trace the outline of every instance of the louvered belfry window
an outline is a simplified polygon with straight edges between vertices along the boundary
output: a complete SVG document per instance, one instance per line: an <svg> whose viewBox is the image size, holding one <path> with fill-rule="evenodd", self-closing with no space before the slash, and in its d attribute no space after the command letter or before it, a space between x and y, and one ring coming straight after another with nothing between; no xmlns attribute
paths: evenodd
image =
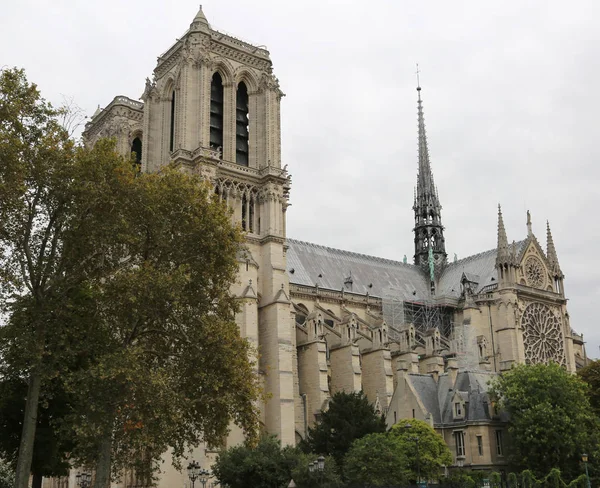
<svg viewBox="0 0 600 488"><path fill-rule="evenodd" d="M211 87L210 120L210 147L214 148L223 147L223 85L221 75L217 72L212 76Z"/></svg>
<svg viewBox="0 0 600 488"><path fill-rule="evenodd" d="M240 82L237 89L236 102L236 162L241 165L248 166L249 162L249 140L248 123L249 119L248 114L248 93L247 88L244 82Z"/></svg>

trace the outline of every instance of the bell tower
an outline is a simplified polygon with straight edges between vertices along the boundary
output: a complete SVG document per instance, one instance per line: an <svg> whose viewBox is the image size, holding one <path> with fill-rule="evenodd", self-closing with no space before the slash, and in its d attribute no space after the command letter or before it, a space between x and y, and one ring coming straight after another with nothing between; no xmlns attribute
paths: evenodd
<svg viewBox="0 0 600 488"><path fill-rule="evenodd" d="M415 215L414 239L415 245L414 264L421 266L431 277L432 289L433 291L435 280L440 274L447 261L447 254L445 248L444 229L441 218L441 205L431 169L421 95L421 87L417 85L418 99L418 173L413 208Z"/></svg>
<svg viewBox="0 0 600 488"><path fill-rule="evenodd" d="M246 233L246 251L239 253L239 280L231 290L240 299L240 312L236 318L241 332L257 349L257 369L267 394L261 408L263 426L267 432L278 436L284 445L295 444L294 363L295 341L285 255L286 219L291 178L281 163L280 102L284 95L273 72L269 53L263 46L256 46L213 29L200 7L189 28L179 40L159 57L152 80L147 80L143 95L144 107L142 166L145 171L157 171L170 161L186 171L200 174L214 189L214 195L231 209L233 219ZM231 438L227 444L234 444L244 439Z"/></svg>

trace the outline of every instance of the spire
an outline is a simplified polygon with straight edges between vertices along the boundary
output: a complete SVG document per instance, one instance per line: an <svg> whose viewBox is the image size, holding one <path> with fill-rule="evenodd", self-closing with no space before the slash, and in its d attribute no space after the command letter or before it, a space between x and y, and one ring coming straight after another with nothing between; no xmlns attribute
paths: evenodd
<svg viewBox="0 0 600 488"><path fill-rule="evenodd" d="M551 272L556 276L561 276L562 274L559 263L549 223L547 220L547 253L546 251L548 261L551 267Z"/></svg>
<svg viewBox="0 0 600 488"><path fill-rule="evenodd" d="M498 241L497 248L497 262L504 262L510 257L509 246L506 232L503 220L502 210L500 204L498 204L498 228L497 237Z"/></svg>
<svg viewBox="0 0 600 488"><path fill-rule="evenodd" d="M415 213L415 252L414 261L426 271L429 271L432 254L436 277L439 275L447 260L447 255L445 249L444 229L441 220L441 207L431 168L427 140L420 86L418 64L417 67L418 119L418 172L413 209Z"/></svg>
<svg viewBox="0 0 600 488"><path fill-rule="evenodd" d="M531 215L529 210L527 210L527 223L528 237L533 235L532 228Z"/></svg>
<svg viewBox="0 0 600 488"><path fill-rule="evenodd" d="M206 30L210 29L210 26L206 17L203 12L202 5L200 5L197 13L191 25L191 29Z"/></svg>
<svg viewBox="0 0 600 488"><path fill-rule="evenodd" d="M437 201L437 194L430 163L426 131L424 119L423 108L421 96L421 87L417 86L418 98L418 161L419 163L418 172L417 193L424 197L424 194L430 195L435 199L437 204L440 205Z"/></svg>

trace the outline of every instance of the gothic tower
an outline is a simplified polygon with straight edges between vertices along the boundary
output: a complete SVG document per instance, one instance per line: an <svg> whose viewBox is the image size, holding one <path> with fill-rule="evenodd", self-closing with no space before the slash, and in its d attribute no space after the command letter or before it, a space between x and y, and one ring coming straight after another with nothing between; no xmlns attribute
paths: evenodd
<svg viewBox="0 0 600 488"><path fill-rule="evenodd" d="M118 146L126 155L135 152L143 171L154 172L170 162L178 165L182 170L199 174L213 186L215 195L231 209L233 219L246 233L246 250L239 253L239 276L231 291L239 298L240 312L236 318L241 334L255 346L257 353L257 370L267 395L261 407L263 430L279 437L284 445L295 443L294 418L295 341L285 255L286 215L291 179L281 161L280 102L283 95L273 71L269 52L263 47L252 45L213 29L200 7L187 32L158 58L152 80L147 79L141 103L125 97L117 97L104 109L97 112L87 126L84 136L89 145L102 136L116 137ZM242 442L241 433L234 429L227 444Z"/></svg>
<svg viewBox="0 0 600 488"><path fill-rule="evenodd" d="M415 215L415 221L414 236L415 248L414 263L433 275L431 280L433 291L435 278L439 277L443 268L447 262L447 254L445 248L444 229L441 219L441 207L430 164L428 147L421 96L421 87L418 86L418 175L413 208ZM431 260L434 266L429 265Z"/></svg>

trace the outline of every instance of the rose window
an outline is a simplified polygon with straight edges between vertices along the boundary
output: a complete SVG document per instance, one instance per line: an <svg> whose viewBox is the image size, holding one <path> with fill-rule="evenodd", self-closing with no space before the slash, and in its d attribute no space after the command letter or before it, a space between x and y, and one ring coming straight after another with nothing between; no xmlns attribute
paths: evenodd
<svg viewBox="0 0 600 488"><path fill-rule="evenodd" d="M527 363L544 363L555 362L562 365L565 365L564 343L561 320L556 316L548 306L540 303L532 303L525 308L521 319L521 323L524 331L523 333L525 352L525 356Z"/></svg>
<svg viewBox="0 0 600 488"><path fill-rule="evenodd" d="M525 264L525 273L529 286L537 288L543 288L544 282L545 282L544 277L544 266L538 258L534 256L527 257Z"/></svg>

